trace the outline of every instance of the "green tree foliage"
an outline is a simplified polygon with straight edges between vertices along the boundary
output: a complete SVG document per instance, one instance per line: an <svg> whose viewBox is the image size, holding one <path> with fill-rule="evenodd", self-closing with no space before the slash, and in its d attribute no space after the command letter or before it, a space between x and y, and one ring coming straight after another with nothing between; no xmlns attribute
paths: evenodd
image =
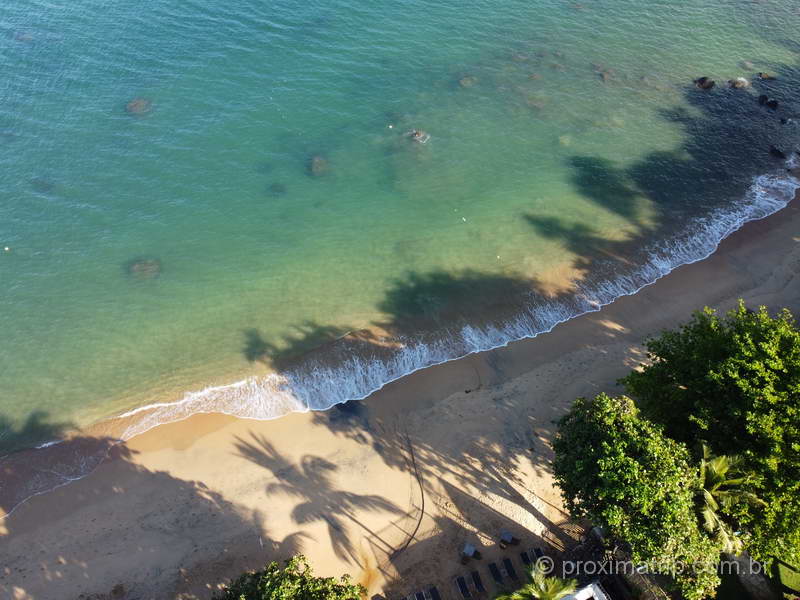
<svg viewBox="0 0 800 600"><path fill-rule="evenodd" d="M699 476L699 487L696 493L697 502L704 529L716 539L724 552L740 555L744 547L744 540L741 535L737 535L731 522L724 515L732 513L734 508L742 504L762 506L766 504L747 488L751 486L755 479L754 475L745 471L742 456L712 456L708 445L702 444L703 456L700 463Z"/></svg>
<svg viewBox="0 0 800 600"><path fill-rule="evenodd" d="M572 593L577 589L577 581L573 579L568 580L555 577L547 577L537 564L530 568L528 572L528 582L517 590L509 594L498 596L496 600L560 600Z"/></svg>
<svg viewBox="0 0 800 600"><path fill-rule="evenodd" d="M269 563L264 570L244 574L230 584L222 593L215 596L215 600L359 600L366 591L362 586L351 583L347 574L340 579L315 577L304 556L299 555L286 562L285 568L281 568L276 562Z"/></svg>
<svg viewBox="0 0 800 600"><path fill-rule="evenodd" d="M689 454L685 446L666 437L660 427L641 417L633 401L626 397L614 398L601 394L593 400L578 399L568 414L562 418L553 444L555 452L554 473L568 508L573 515L587 518L604 528L610 536L629 545L633 561L661 565L674 570L674 579L682 594L689 600L712 596L720 580L712 568L718 561L721 548L715 541L703 533L696 514L694 497L699 473L691 466Z"/></svg>
<svg viewBox="0 0 800 600"><path fill-rule="evenodd" d="M622 380L645 414L664 426L669 437L692 444L701 439L706 440L715 454L742 455L746 468L757 474L758 482L754 491L766 504L742 503L724 509L748 535L747 548L753 556L768 563L774 555L800 565L800 333L790 312L785 309L773 318L763 306L757 311L748 311L741 301L738 307L722 316L709 309L695 313L691 321L676 331L668 331L646 343L650 363Z"/></svg>

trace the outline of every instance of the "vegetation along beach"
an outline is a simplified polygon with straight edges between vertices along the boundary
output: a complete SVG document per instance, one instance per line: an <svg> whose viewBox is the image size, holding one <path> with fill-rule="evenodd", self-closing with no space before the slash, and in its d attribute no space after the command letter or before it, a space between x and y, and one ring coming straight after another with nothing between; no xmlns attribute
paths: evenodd
<svg viewBox="0 0 800 600"><path fill-rule="evenodd" d="M0 292L0 598L25 599L310 599L467 600L474 598L777 598L800 594L800 336L794 317L800 310L800 218L795 197L800 186L800 11L792 0L649 2L623 0L462 2L264 2L116 3L9 0L0 7ZM610 573L609 561L637 565L629 574Z"/></svg>

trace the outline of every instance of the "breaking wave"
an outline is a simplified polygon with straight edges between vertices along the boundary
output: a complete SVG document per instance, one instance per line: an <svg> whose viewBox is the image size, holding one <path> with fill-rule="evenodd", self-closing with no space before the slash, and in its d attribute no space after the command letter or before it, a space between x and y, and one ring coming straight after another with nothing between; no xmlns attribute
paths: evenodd
<svg viewBox="0 0 800 600"><path fill-rule="evenodd" d="M491 326L468 324L441 334L433 341L406 339L378 355L364 356L354 353L331 365L311 359L294 368L279 373L245 379L232 384L212 387L188 393L178 401L146 405L118 416L113 420L125 424L120 433L114 435L114 442L127 440L160 425L183 420L197 413L220 413L241 418L262 420L275 419L292 412L322 411L344 402L363 399L391 382L422 369L549 332L558 324L586 313L597 311L621 296L632 295L666 275L677 267L704 259L716 250L720 242L747 222L764 218L784 208L800 187L800 180L783 174L757 176L745 196L733 205L696 220L682 233L645 249L644 263L628 272L595 282L579 282L570 297L553 300L535 298L513 318ZM15 488L10 497L4 497L3 506L15 508L27 499L74 481L91 472L109 452L109 443L91 445L83 441L75 445L51 442L25 452L25 468L6 489ZM14 454L0 460L14 460Z"/></svg>
<svg viewBox="0 0 800 600"><path fill-rule="evenodd" d="M265 420L278 418L288 413L325 410L344 402L363 399L391 382L422 369L549 332L558 324L586 313L596 311L620 297L634 294L680 266L704 259L715 251L720 242L747 222L764 218L784 208L791 200L800 183L797 179L783 175L763 175L756 178L745 196L732 207L717 210L693 223L690 229L668 241L656 244L645 251L646 262L631 272L597 283L578 283L576 291L567 299L550 300L538 299L514 318L499 324L479 326L466 324L456 331L443 334L434 341L406 340L388 356L368 357L354 355L333 366L307 362L281 373L249 378L229 385L211 387L186 394L180 401L143 406L121 416L134 419L122 434L123 439L129 439L161 424L183 420L196 413L221 413L241 418Z"/></svg>

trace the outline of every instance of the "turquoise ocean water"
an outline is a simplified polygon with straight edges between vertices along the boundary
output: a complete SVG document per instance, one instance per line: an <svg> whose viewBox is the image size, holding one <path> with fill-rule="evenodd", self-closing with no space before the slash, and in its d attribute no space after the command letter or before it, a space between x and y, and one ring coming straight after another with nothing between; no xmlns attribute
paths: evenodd
<svg viewBox="0 0 800 600"><path fill-rule="evenodd" d="M680 264L700 259L746 220L765 216L785 205L796 182L786 179L784 161L768 152L772 144L790 157L800 138L793 101L800 87L800 14L795 1L692 0L643 2L633 0L408 2L195 0L183 3L6 0L0 8L0 248L0 360L0 411L4 452L50 440L63 426L84 427L126 412L130 417L113 434L122 438L200 410L266 419L359 397L415 369L549 330L554 324L640 288ZM718 81L711 91L695 90L691 80L704 75ZM727 89L726 80L742 76L753 82L747 89ZM424 145L403 135L414 128L431 135ZM780 101L777 111L758 104L761 93ZM125 108L139 97L144 114ZM759 81L758 71L772 72L776 80Z"/></svg>

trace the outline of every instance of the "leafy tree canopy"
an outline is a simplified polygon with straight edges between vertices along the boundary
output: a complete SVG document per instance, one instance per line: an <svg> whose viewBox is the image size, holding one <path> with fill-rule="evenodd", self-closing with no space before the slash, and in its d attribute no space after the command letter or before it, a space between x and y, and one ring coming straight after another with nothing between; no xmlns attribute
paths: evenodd
<svg viewBox="0 0 800 600"><path fill-rule="evenodd" d="M563 579L556 577L548 577L537 561L535 565L528 570L528 582L517 590L509 594L504 594L497 597L496 600L561 600L567 596L575 592L577 588L577 580L571 579Z"/></svg>
<svg viewBox="0 0 800 600"><path fill-rule="evenodd" d="M351 583L347 574L338 580L331 577L315 577L304 556L299 555L286 562L285 568L281 568L275 561L267 565L264 570L243 574L229 585L222 593L215 596L215 600L360 600L365 591L362 586Z"/></svg>
<svg viewBox="0 0 800 600"><path fill-rule="evenodd" d="M674 331L667 331L646 343L650 363L622 379L629 394L636 399L644 414L664 426L668 436L694 446L704 439L716 455L742 455L745 467L756 475L754 491L765 503L742 503L727 510L749 537L748 550L757 558L768 563L775 554L793 564L800 564L800 333L790 312L784 309L773 318L764 307L750 312L741 301L737 308L722 316L708 308L695 314L689 323Z"/></svg>
<svg viewBox="0 0 800 600"><path fill-rule="evenodd" d="M691 466L689 454L685 446L665 436L660 427L642 417L631 399L625 397L613 398L602 393L593 400L579 399L561 420L554 444L555 455L554 470L555 478L562 491L567 506L573 515L585 517L604 528L610 536L627 544L635 561L675 567L674 579L682 594L689 600L712 596L720 580L712 567L718 562L721 546L702 532L697 516L694 499L699 477L697 469ZM701 565L712 568L694 568Z"/></svg>

